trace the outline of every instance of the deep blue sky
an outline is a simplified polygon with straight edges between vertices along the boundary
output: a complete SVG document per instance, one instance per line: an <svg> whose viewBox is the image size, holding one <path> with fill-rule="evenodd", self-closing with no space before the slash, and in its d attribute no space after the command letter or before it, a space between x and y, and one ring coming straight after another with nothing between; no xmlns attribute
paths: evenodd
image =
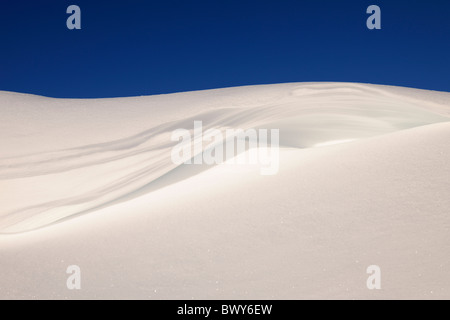
<svg viewBox="0 0 450 320"><path fill-rule="evenodd" d="M353 0L271 0L179 0L143 1L63 0L1 0L0 8L0 90L31 93L54 97L81 98L108 97L155 94L255 84L312 81L346 81L396 85L445 91L450 91L450 0ZM382 12L382 30L369 31L366 27L366 8L372 4L380 5ZM81 7L82 14L82 30L67 30L66 25L66 8L73 3Z"/></svg>

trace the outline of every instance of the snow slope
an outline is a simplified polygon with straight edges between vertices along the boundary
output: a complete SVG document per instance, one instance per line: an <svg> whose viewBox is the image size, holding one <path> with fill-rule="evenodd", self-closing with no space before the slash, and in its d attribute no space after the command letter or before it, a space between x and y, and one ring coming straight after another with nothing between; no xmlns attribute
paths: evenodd
<svg viewBox="0 0 450 320"><path fill-rule="evenodd" d="M295 83L287 84L234 88L145 97L87 100L63 100L0 91L0 113L4 123L0 130L0 260L0 298L184 298L291 299L314 298L450 298L450 212L450 144L450 94L395 87L345 83ZM174 166L169 154L175 143L169 138L176 128L192 129L194 120L202 120L205 128L280 128L280 170L276 176L260 176L258 167L250 165ZM82 291L71 291L66 288L66 267L74 264L82 268ZM378 264L382 270L382 290L372 291L366 288L366 267Z"/></svg>

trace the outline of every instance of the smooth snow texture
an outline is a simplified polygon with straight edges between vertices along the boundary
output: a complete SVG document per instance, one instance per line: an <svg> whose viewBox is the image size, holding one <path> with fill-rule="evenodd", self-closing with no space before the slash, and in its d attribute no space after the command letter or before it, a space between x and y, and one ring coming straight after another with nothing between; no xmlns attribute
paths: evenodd
<svg viewBox="0 0 450 320"><path fill-rule="evenodd" d="M0 191L0 265L0 298L388 298L450 298L449 252L450 248L450 181L450 94L394 87L343 83L295 83L214 90L146 97L88 100L66 100L0 92L0 112L5 123L0 129ZM280 172L274 176L260 176L257 166L222 165L214 166L173 165L169 154L175 143L170 140L172 131L179 128L192 129L194 120L202 120L204 129L251 128L280 129ZM83 270L83 290L75 292L66 290L65 269L73 263ZM383 291L369 291L366 287L366 268L373 264L381 266Z"/></svg>

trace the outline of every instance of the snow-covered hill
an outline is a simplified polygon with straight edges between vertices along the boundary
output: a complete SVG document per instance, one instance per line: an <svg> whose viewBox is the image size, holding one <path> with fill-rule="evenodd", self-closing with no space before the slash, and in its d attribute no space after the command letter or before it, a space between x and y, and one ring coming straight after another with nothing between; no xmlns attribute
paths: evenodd
<svg viewBox="0 0 450 320"><path fill-rule="evenodd" d="M294 83L234 88L135 98L78 100L55 99L0 91L0 267L0 298L254 298L258 299L343 298L450 298L450 196L450 94L395 87L345 83ZM262 176L255 165L175 165L171 159L171 151L176 143L170 137L177 128L192 129L195 120L203 121L204 129L215 128L277 128L280 133L280 162L278 175ZM77 264L82 269L82 291L69 291L66 287L66 267ZM369 291L366 286L366 267L377 264L382 269L382 290Z"/></svg>

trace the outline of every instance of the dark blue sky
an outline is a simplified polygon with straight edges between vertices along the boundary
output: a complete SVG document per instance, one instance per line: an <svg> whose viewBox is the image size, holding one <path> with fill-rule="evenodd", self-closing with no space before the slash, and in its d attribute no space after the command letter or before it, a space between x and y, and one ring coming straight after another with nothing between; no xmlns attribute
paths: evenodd
<svg viewBox="0 0 450 320"><path fill-rule="evenodd" d="M346 81L396 85L445 91L450 91L450 0L417 1L413 0L293 0L253 0L163 0L159 1L47 0L32 1L14 0L2 0L0 4L0 90L31 93L54 97L83 98L146 95L245 85L309 81ZM380 5L382 12L382 30L368 30L366 8L372 4ZM80 6L82 14L82 30L68 30L66 8L72 4Z"/></svg>

